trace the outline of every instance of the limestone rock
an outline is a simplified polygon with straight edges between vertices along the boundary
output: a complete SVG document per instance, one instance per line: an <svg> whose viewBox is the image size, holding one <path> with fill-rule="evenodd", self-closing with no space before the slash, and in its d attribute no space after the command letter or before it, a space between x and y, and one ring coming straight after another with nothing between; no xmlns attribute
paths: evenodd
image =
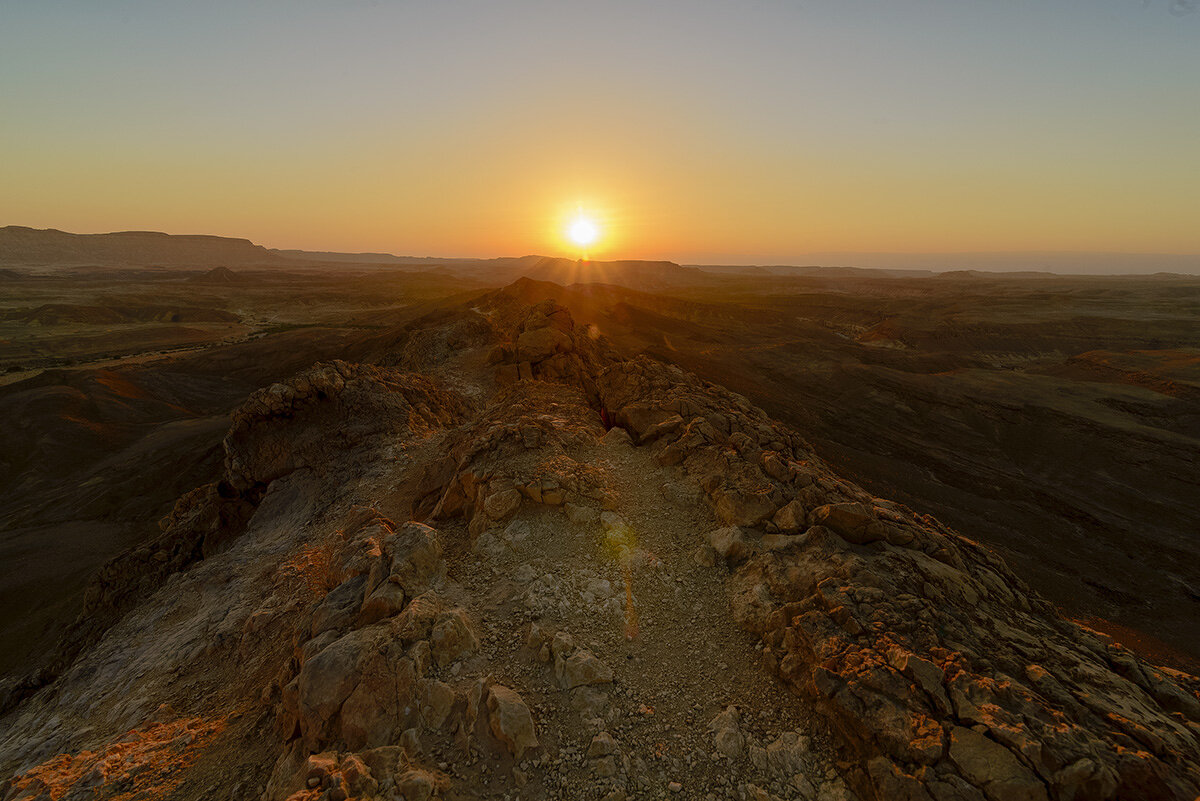
<svg viewBox="0 0 1200 801"><path fill-rule="evenodd" d="M422 686L420 697L420 713L425 726L431 730L435 731L439 730L446 724L457 696L453 689L445 683L437 680L427 679Z"/></svg>
<svg viewBox="0 0 1200 801"><path fill-rule="evenodd" d="M638 438L639 444L646 444L677 430L683 425L684 421L680 415L676 414L668 417L660 421L647 426L641 432Z"/></svg>
<svg viewBox="0 0 1200 801"><path fill-rule="evenodd" d="M561 651L555 657L555 674L560 686L568 690L589 685L612 683L614 673L610 667L585 648L579 648L565 658Z"/></svg>
<svg viewBox="0 0 1200 801"><path fill-rule="evenodd" d="M327 631L343 630L356 618L363 603L363 593L367 577L359 575L349 578L327 593L318 606L314 609L310 634L315 637Z"/></svg>
<svg viewBox="0 0 1200 801"><path fill-rule="evenodd" d="M408 771L396 778L395 785L406 801L428 801L439 791L449 786L449 782L445 778L427 770L416 769Z"/></svg>
<svg viewBox="0 0 1200 801"><path fill-rule="evenodd" d="M337 731L349 747L353 750L381 746L391 743L399 732L417 722L416 696L417 668L412 660L384 646L383 653L376 641L368 644L375 646L362 656L357 684L339 710Z"/></svg>
<svg viewBox="0 0 1200 801"><path fill-rule="evenodd" d="M590 759L608 756L619 753L619 746L612 736L606 731L602 731L593 737L586 752L586 756Z"/></svg>
<svg viewBox="0 0 1200 801"><path fill-rule="evenodd" d="M445 666L459 658L478 649L478 640L462 609L453 609L441 613L434 624L430 637L432 654L438 665Z"/></svg>
<svg viewBox="0 0 1200 801"><path fill-rule="evenodd" d="M358 625L368 625L396 614L403 609L405 598L403 589L399 584L389 581L384 581L364 600L359 612L357 621Z"/></svg>
<svg viewBox="0 0 1200 801"><path fill-rule="evenodd" d="M740 717L737 708L733 706L729 706L709 723L709 729L713 735L714 746L718 752L730 758L736 758L742 755L745 745L745 737L739 727Z"/></svg>
<svg viewBox="0 0 1200 801"><path fill-rule="evenodd" d="M822 506L814 510L814 518L817 524L825 526L834 531L851 543L864 544L886 538L886 530L880 522L876 520L869 507L860 503L842 503Z"/></svg>
<svg viewBox="0 0 1200 801"><path fill-rule="evenodd" d="M425 377L368 365L358 365L336 360L317 364L291 378L254 392L233 415L231 428L224 441L226 472L231 484L240 491L271 481L305 467L319 470L339 448L402 429L438 427L460 421L468 408L465 400ZM340 430L341 436L327 436L326 429Z"/></svg>
<svg viewBox="0 0 1200 801"><path fill-rule="evenodd" d="M525 331L517 338L517 358L521 361L536 363L549 358L557 353L568 351L573 347L569 336L556 328L550 327L544 327Z"/></svg>
<svg viewBox="0 0 1200 801"><path fill-rule="evenodd" d="M522 497L521 493L514 488L497 491L487 496L483 502L483 510L491 520L505 520L519 508Z"/></svg>
<svg viewBox="0 0 1200 801"><path fill-rule="evenodd" d="M804 771L804 757L808 749L808 740L794 731L787 731L782 733L772 742L766 748L767 765L772 774L781 779L786 779Z"/></svg>
<svg viewBox="0 0 1200 801"><path fill-rule="evenodd" d="M768 487L740 488L736 487L718 488L713 494L715 513L719 520L728 525L752 527L771 517L777 509L778 490Z"/></svg>
<svg viewBox="0 0 1200 801"><path fill-rule="evenodd" d="M951 731L949 753L950 759L957 765L967 779L982 789L991 801L1047 801L1045 785L1006 748L976 731L962 727L956 727Z"/></svg>
<svg viewBox="0 0 1200 801"><path fill-rule="evenodd" d="M314 744L320 742L329 731L335 716L358 683L361 674L360 665L364 658L365 637L358 632L353 632L333 643L305 663L300 673L298 683L301 726L307 741Z"/></svg>
<svg viewBox="0 0 1200 801"><path fill-rule="evenodd" d="M728 526L723 528L711 531L708 536L709 543L715 552L729 563L735 565L744 561L751 555L752 549L746 541L741 529L736 526Z"/></svg>
<svg viewBox="0 0 1200 801"><path fill-rule="evenodd" d="M516 759L521 759L525 752L538 746L533 720L529 708L517 692L501 685L491 685L487 699L490 727L494 736L503 742Z"/></svg>
<svg viewBox="0 0 1200 801"><path fill-rule="evenodd" d="M422 523L410 522L401 527L388 539L386 546L391 555L391 575L409 597L418 596L436 584L445 575L445 564L441 555L441 546L436 530Z"/></svg>
<svg viewBox="0 0 1200 801"><path fill-rule="evenodd" d="M798 533L806 528L806 511L802 503L797 500L792 500L777 511L771 520L783 534L793 534Z"/></svg>

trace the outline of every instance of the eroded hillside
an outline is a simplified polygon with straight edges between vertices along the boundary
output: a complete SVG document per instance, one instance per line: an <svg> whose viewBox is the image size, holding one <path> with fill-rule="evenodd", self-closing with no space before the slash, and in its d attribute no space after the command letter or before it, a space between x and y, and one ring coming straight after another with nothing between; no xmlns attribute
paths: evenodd
<svg viewBox="0 0 1200 801"><path fill-rule="evenodd" d="M66 798L400 799L549 798L930 799L1193 799L1200 790L1200 687L1195 677L1155 666L1063 617L992 552L937 522L838 477L797 433L736 394L646 357L626 359L593 327L550 300L527 306L522 285L361 342L342 360L324 361L254 393L232 417L220 480L180 497L157 540L121 558L87 594L93 612L130 595L139 599L121 619L97 626L81 653L52 684L10 687L0 737L5 799Z"/></svg>
<svg viewBox="0 0 1200 801"><path fill-rule="evenodd" d="M1200 512L1193 500L1200 492L1200 321L1197 280L1044 276L1038 281L1001 277L745 279L714 289L696 287L649 294L614 286L529 285L526 297L533 301L548 295L598 326L627 353L645 353L744 394L772 416L798 429L839 473L878 494L930 513L999 552L1020 576L1067 613L1111 632L1181 669L1198 670L1200 655Z"/></svg>

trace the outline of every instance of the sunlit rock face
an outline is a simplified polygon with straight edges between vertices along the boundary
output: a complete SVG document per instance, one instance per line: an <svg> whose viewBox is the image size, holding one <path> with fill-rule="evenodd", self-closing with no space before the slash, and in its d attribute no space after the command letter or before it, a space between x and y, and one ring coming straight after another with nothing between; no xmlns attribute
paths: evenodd
<svg viewBox="0 0 1200 801"><path fill-rule="evenodd" d="M0 729L5 798L78 797L97 791L274 799L580 798L897 799L933 800L1193 799L1200 790L1200 703L1196 678L1159 668L1062 617L990 551L940 524L838 477L801 437L734 393L649 358L626 358L552 300L527 303L528 281L362 345L353 360L324 361L253 394L232 417L222 482L185 496L163 526L188 559L168 549L154 583L51 683L17 702ZM96 599L113 596L144 573L132 562L127 575L113 573Z"/></svg>

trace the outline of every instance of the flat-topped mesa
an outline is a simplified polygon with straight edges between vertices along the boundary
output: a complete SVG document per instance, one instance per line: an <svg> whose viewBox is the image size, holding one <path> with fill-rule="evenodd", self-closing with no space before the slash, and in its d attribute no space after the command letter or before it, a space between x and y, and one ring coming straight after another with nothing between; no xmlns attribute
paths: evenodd
<svg viewBox="0 0 1200 801"><path fill-rule="evenodd" d="M20 226L0 227L0 263L24 265L93 265L97 264L196 267L208 268L217 265L287 265L287 260L245 239L205 235L174 235L149 231L130 231L99 234L76 234L53 229L36 229Z"/></svg>
<svg viewBox="0 0 1200 801"><path fill-rule="evenodd" d="M612 365L597 377L599 396L612 417L666 464L679 464L705 491L718 517L732 527L714 532L710 541L731 570L729 586L738 623L762 638L764 665L817 705L855 764L848 779L863 798L947 801L951 799L1194 799L1200 787L1200 681L1179 672L1156 667L1064 618L1018 578L996 554L897 504L876 498L831 474L801 439L743 400L678 369L641 358Z"/></svg>

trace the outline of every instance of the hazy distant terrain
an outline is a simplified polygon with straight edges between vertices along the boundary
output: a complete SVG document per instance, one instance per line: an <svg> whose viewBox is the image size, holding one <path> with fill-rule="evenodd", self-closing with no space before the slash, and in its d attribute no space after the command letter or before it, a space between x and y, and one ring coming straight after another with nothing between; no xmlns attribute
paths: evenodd
<svg viewBox="0 0 1200 801"><path fill-rule="evenodd" d="M866 277L872 272L879 276L898 277L925 277L947 272L971 272L1019 274L1031 278L1052 278L1059 275L1195 275L1200 273L1200 253L1136 253L1037 251L1012 251L1007 252L911 253L849 252L819 252L800 254L791 263L763 262L749 258L740 262L723 264L708 262L684 265L708 272L748 275L785 275L819 277ZM488 266L509 260L492 259L401 256L388 253L357 253L271 249L271 253L290 259L363 264L401 264L414 266L448 264Z"/></svg>
<svg viewBox="0 0 1200 801"><path fill-rule="evenodd" d="M809 265L842 266L926 274L953 271L974 271L1016 273L1107 275L1147 275L1159 273L1200 274L1200 253L1136 253L1037 251L1005 252L917 253L840 252L803 254L796 263ZM784 274L800 269L792 266L759 268Z"/></svg>
<svg viewBox="0 0 1200 801"><path fill-rule="evenodd" d="M445 298L462 297L521 275L547 283L529 292L552 295L615 342L723 383L795 425L841 470L879 492L936 515L1001 550L1026 578L1074 615L1093 616L1138 629L1195 658L1200 657L1200 516L1193 503L1200 489L1200 279L1040 277L1032 279L964 273L925 277L851 270L719 273L657 262L583 263L537 257L396 267L348 262L293 262L237 240L132 235L71 239L3 228L0 321L0 407L6 412L2 549L28 566L15 587L0 589L14 625L31 608L48 570L67 569L52 602L37 600L45 615L67 614L89 570L150 533L180 489L217 464L223 416L256 386L338 353ZM151 269L117 261L98 269L45 265L67 254L81 263L145 252L145 240L176 264ZM144 478L178 462L160 493L138 496ZM195 264L264 255L271 265L236 269ZM19 644L5 654L9 668L22 657ZM18 624L45 633L39 618Z"/></svg>
<svg viewBox="0 0 1200 801"><path fill-rule="evenodd" d="M218 266L279 263L280 258L261 247L243 239L204 235L183 236L141 231L95 234L77 234L54 230L33 229L21 226L0 227L0 263L39 266L80 266L103 265L130 266Z"/></svg>
<svg viewBox="0 0 1200 801"><path fill-rule="evenodd" d="M1200 779L1190 742L1200 715L1194 677L1167 669L1200 667L1200 468L1200 279L917 274L841 268L699 270L664 262L584 262L542 257L405 264L310 258L231 266L221 256L255 247L208 239L164 240L155 265L90 258L85 238L64 264L59 234L48 232L46 252L5 257L0 318L0 515L0 768L19 795L138 791L145 797L309 800L344 786L356 797L490 799L521 783L524 798L629 798L621 788L689 798L722 786L726 797L799 801L906 797L960 800L1124 798L1190 799Z"/></svg>

